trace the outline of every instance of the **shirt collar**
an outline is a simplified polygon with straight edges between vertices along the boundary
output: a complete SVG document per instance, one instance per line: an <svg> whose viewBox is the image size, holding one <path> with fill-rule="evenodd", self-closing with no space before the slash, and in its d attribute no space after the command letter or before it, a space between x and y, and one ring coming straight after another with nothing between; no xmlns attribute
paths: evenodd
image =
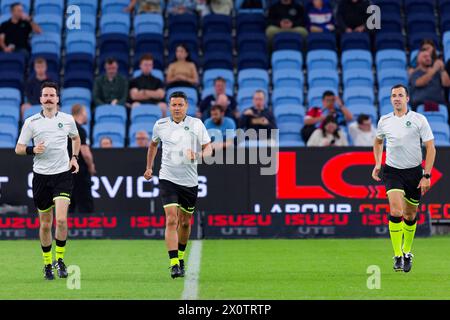
<svg viewBox="0 0 450 320"><path fill-rule="evenodd" d="M44 113L43 112L43 111L42 109L40 113L43 118L46 118L48 117L45 117ZM57 112L56 112L54 117L58 117L57 116L59 112L58 110Z"/></svg>
<svg viewBox="0 0 450 320"><path fill-rule="evenodd" d="M175 123L175 124L179 125L184 123L187 117L187 115L178 123L177 123L173 120L172 115L170 118L171 122Z"/></svg>

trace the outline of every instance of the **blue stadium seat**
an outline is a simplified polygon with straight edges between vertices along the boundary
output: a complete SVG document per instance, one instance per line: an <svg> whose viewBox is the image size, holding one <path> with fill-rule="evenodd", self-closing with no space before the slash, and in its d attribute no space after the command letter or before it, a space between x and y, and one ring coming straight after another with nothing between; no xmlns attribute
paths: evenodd
<svg viewBox="0 0 450 320"><path fill-rule="evenodd" d="M0 87L4 87L15 88L22 91L24 88L24 74L22 73L18 73L14 71L6 71L0 70Z"/></svg>
<svg viewBox="0 0 450 320"><path fill-rule="evenodd" d="M303 37L299 34L290 32L281 32L279 33L278 33L274 36L272 45L274 51L281 50L293 50L302 52L304 47L304 41Z"/></svg>
<svg viewBox="0 0 450 320"><path fill-rule="evenodd" d="M18 135L18 129L17 125L7 124L2 124L0 127L0 148L14 148L16 144L16 142Z"/></svg>
<svg viewBox="0 0 450 320"><path fill-rule="evenodd" d="M379 110L380 114L380 117L389 113L393 112L393 108L391 104L390 105L390 101L389 103L381 105L380 106Z"/></svg>
<svg viewBox="0 0 450 320"><path fill-rule="evenodd" d="M111 123L126 124L127 118L127 111L125 107L120 105L100 105L95 108L95 123Z"/></svg>
<svg viewBox="0 0 450 320"><path fill-rule="evenodd" d="M178 34L180 33L197 35L198 30L199 28L198 23L197 16L192 14L180 14L176 15L169 15L168 20L168 29L170 35L174 34Z"/></svg>
<svg viewBox="0 0 450 320"><path fill-rule="evenodd" d="M263 69L268 68L268 63L267 56L266 52L243 52L245 53L240 53L238 56L238 70L240 70L250 68L259 68Z"/></svg>
<svg viewBox="0 0 450 320"><path fill-rule="evenodd" d="M212 88L214 85L214 81L217 77L221 77L225 79L226 81L226 85L227 89L233 90L235 81L233 71L226 69L210 69L203 72L203 88Z"/></svg>
<svg viewBox="0 0 450 320"><path fill-rule="evenodd" d="M277 123L277 124L279 131L279 135L280 141L286 141L284 140L295 141L301 141L301 135L300 133L303 126L303 122L295 123L297 122L280 122L282 123Z"/></svg>
<svg viewBox="0 0 450 320"><path fill-rule="evenodd" d="M444 33L443 38L442 40L444 49L447 50L450 48L450 31L448 31Z"/></svg>
<svg viewBox="0 0 450 320"><path fill-rule="evenodd" d="M136 37L135 50L135 54L134 67L139 69L139 59L143 54L147 53L151 53L154 59L154 67L161 70L164 69L164 61L163 57L164 51L164 39L163 35L159 34L141 34Z"/></svg>
<svg viewBox="0 0 450 320"><path fill-rule="evenodd" d="M307 53L307 67L309 72L316 69L321 69L336 70L337 66L337 55L335 51L329 50L312 50Z"/></svg>
<svg viewBox="0 0 450 320"><path fill-rule="evenodd" d="M203 52L213 53L216 52L221 52L228 53L232 54L233 50L233 42L232 35L227 33L217 34L219 33L210 33L203 36Z"/></svg>
<svg viewBox="0 0 450 320"><path fill-rule="evenodd" d="M292 122L303 123L303 122L305 115L305 108L302 106L294 105L282 104L281 105L277 105L274 109L274 114L277 124L281 123L282 122Z"/></svg>
<svg viewBox="0 0 450 320"><path fill-rule="evenodd" d="M68 0L67 4L67 8L68 7L72 5L76 5L80 8L80 12L84 15L92 15L96 16L97 14L98 7L98 3L97 1L87 0Z"/></svg>
<svg viewBox="0 0 450 320"><path fill-rule="evenodd" d="M417 112L425 115L429 122L440 122L447 123L448 121L448 110L446 106L441 104L438 111L424 111L424 104L417 106Z"/></svg>
<svg viewBox="0 0 450 320"><path fill-rule="evenodd" d="M445 13L450 12L450 0L438 0L439 11L441 14Z"/></svg>
<svg viewBox="0 0 450 320"><path fill-rule="evenodd" d="M405 43L404 36L400 33L377 33L375 39L375 47L377 51L385 49L392 49L405 50Z"/></svg>
<svg viewBox="0 0 450 320"><path fill-rule="evenodd" d="M336 49L336 39L334 34L330 33L310 33L307 37L307 47L308 51L315 50L330 50L335 51Z"/></svg>
<svg viewBox="0 0 450 320"><path fill-rule="evenodd" d="M443 12L441 13L441 17L440 28L441 34L445 33L445 32L450 30L450 11L447 11L448 12ZM449 10L450 10L450 5L449 6ZM450 4L450 2L448 3Z"/></svg>
<svg viewBox="0 0 450 320"><path fill-rule="evenodd" d="M42 110L42 106L40 105L32 105L32 106L24 111L23 118L22 120L24 120L31 116L32 116L38 113ZM19 110L18 107L17 110Z"/></svg>
<svg viewBox="0 0 450 320"><path fill-rule="evenodd" d="M9 13L4 13L0 15L0 24L4 22L5 22L11 18L11 14Z"/></svg>
<svg viewBox="0 0 450 320"><path fill-rule="evenodd" d="M437 122L429 122L430 126L432 130L435 140L436 145L446 145L449 143L450 137L450 133L449 126L447 123Z"/></svg>
<svg viewBox="0 0 450 320"><path fill-rule="evenodd" d="M373 61L371 52L366 50L361 50L356 49L352 50L347 50L342 53L341 62L344 70L357 69L366 69L371 70Z"/></svg>
<svg viewBox="0 0 450 320"><path fill-rule="evenodd" d="M383 106L389 105L390 109L390 111L392 111L391 100L390 101L391 91L391 86L388 86L384 87L379 87L378 94L378 100L380 107Z"/></svg>
<svg viewBox="0 0 450 320"><path fill-rule="evenodd" d="M123 53L129 53L129 39L128 35L118 34L106 34L99 37L99 46L100 54L105 53L111 53L111 55L116 52Z"/></svg>
<svg viewBox="0 0 450 320"><path fill-rule="evenodd" d="M407 16L413 15L416 14L434 14L434 1L413 0L404 0L405 2L405 12Z"/></svg>
<svg viewBox="0 0 450 320"><path fill-rule="evenodd" d="M377 72L378 82L379 87L391 87L394 85L399 84L408 85L408 77L407 73L405 69L399 69L395 68L397 69L384 69Z"/></svg>
<svg viewBox="0 0 450 320"><path fill-rule="evenodd" d="M141 34L150 33L163 34L164 24L163 17L161 14L149 13L144 13L135 16L134 21L134 28L136 36Z"/></svg>
<svg viewBox="0 0 450 320"><path fill-rule="evenodd" d="M403 50L390 49L380 50L376 53L376 60L377 72L382 70L391 68L406 69L407 62L406 61L406 54Z"/></svg>
<svg viewBox="0 0 450 320"><path fill-rule="evenodd" d="M380 7L381 11L383 14L392 12L400 14L401 6L401 1L395 0L373 0L372 3Z"/></svg>
<svg viewBox="0 0 450 320"><path fill-rule="evenodd" d="M243 70L239 71L238 76L238 84L239 88L252 88L259 87L263 88L267 90L269 85L269 76L267 70L263 69L248 68Z"/></svg>
<svg viewBox="0 0 450 320"><path fill-rule="evenodd" d="M284 69L280 69L282 70L277 70L273 71L272 76L272 80L274 88L289 88L298 90L302 91L303 89L304 79L303 72L294 69L290 70Z"/></svg>
<svg viewBox="0 0 450 320"><path fill-rule="evenodd" d="M359 105L355 104L348 107L349 111L353 114L353 119L356 120L360 114L364 114L369 115L373 124L377 124L378 118L377 109L372 105L365 105L367 104Z"/></svg>
<svg viewBox="0 0 450 320"><path fill-rule="evenodd" d="M303 141L304 140L289 140L285 138L286 137L282 135L280 138L280 140L278 146L281 147L304 147L305 145Z"/></svg>
<svg viewBox="0 0 450 320"><path fill-rule="evenodd" d="M231 53L222 53L216 52L210 53L206 52L204 53L203 62L203 69L205 70L218 69L222 69L233 70L234 65L233 62L233 57Z"/></svg>
<svg viewBox="0 0 450 320"><path fill-rule="evenodd" d="M30 13L31 5L31 0L2 0L1 3L1 11L3 14L8 13L10 13L10 6L15 3L21 3L24 9L24 12L28 14Z"/></svg>
<svg viewBox="0 0 450 320"><path fill-rule="evenodd" d="M61 105L63 106L68 105L72 105L78 103L82 104L88 107L90 107L92 98L91 95L91 91L85 88L79 88L73 87L71 88L66 88L62 90L61 97Z"/></svg>
<svg viewBox="0 0 450 320"><path fill-rule="evenodd" d="M232 17L227 15L217 14L209 14L205 16L204 16L202 20L202 26L203 34L216 33L226 33L231 35L232 29Z"/></svg>
<svg viewBox="0 0 450 320"><path fill-rule="evenodd" d="M111 14L118 14L129 15L123 11L129 5L130 1L128 0L102 0L101 3L101 9L102 15Z"/></svg>
<svg viewBox="0 0 450 320"><path fill-rule="evenodd" d="M125 125L117 123L95 123L93 129L94 147L98 147L100 140L104 137L110 137L113 143L113 147L124 147L125 137Z"/></svg>
<svg viewBox="0 0 450 320"><path fill-rule="evenodd" d="M130 119L130 120L132 124L143 123L154 123L159 119L160 119L162 115L160 107L158 105L148 104L142 104L135 107L131 110Z"/></svg>
<svg viewBox="0 0 450 320"><path fill-rule="evenodd" d="M301 53L293 50L279 50L273 52L272 55L271 62L272 66L272 70L283 70L287 69L296 70L300 72L303 67L303 57Z"/></svg>
<svg viewBox="0 0 450 320"><path fill-rule="evenodd" d="M300 107L303 106L303 91L301 90L292 90L292 88L280 88L276 87L272 92L272 94L271 99L274 110L278 108L279 105L289 104L290 105L296 105Z"/></svg>
<svg viewBox="0 0 450 320"><path fill-rule="evenodd" d="M67 34L80 32L85 34L88 33L95 35L96 31L96 23L97 25L96 15L88 13L82 13L80 17L80 27L79 29L73 28L68 29L66 25L66 28Z"/></svg>
<svg viewBox="0 0 450 320"><path fill-rule="evenodd" d="M372 88L362 87L350 87L352 88L347 88L344 90L344 94L343 101L344 99L344 104L348 107L355 105L360 105L373 106L375 101L374 97L374 93Z"/></svg>
<svg viewBox="0 0 450 320"><path fill-rule="evenodd" d="M248 108L252 107L253 103L252 101L255 91L259 89L260 88L243 88L245 89L240 89L238 90L237 99L236 98L239 111L241 112ZM267 100L268 95L266 90L266 107L268 98Z"/></svg>
<svg viewBox="0 0 450 320"><path fill-rule="evenodd" d="M180 44L185 44L189 51L189 55L192 61L197 65L199 61L198 55L199 43L199 39L196 34L184 33L180 33L178 34L171 34L169 37L168 47L169 51L168 61L171 62L175 60L176 47Z"/></svg>
<svg viewBox="0 0 450 320"><path fill-rule="evenodd" d="M130 16L126 14L116 14L118 13L104 14L104 12L100 19L100 34L103 35L112 33L119 34L123 34L129 36L130 30Z"/></svg>
<svg viewBox="0 0 450 320"><path fill-rule="evenodd" d="M94 81L93 75L94 77L94 75L93 71L79 70L81 71L73 71L65 73L64 80L64 88L74 87L78 87L87 88L87 89L92 90Z"/></svg>
<svg viewBox="0 0 450 320"><path fill-rule="evenodd" d="M267 40L265 34L253 33L254 34L248 33L238 35L237 40L237 49L240 54L244 53L253 52L261 52L266 53L267 47Z"/></svg>
<svg viewBox="0 0 450 320"><path fill-rule="evenodd" d="M146 131L151 139L154 125L156 123L152 122L147 122L149 123L131 123L131 124L128 131L128 135L130 143L129 142L129 147L137 147L135 140L136 133L139 131Z"/></svg>
<svg viewBox="0 0 450 320"><path fill-rule="evenodd" d="M410 51L412 51L420 48L420 45L423 39L432 39L435 44L436 48L440 48L440 40L438 36L437 36L435 32L429 33L431 32L421 32L423 33L418 33L410 34L408 40L408 44Z"/></svg>
<svg viewBox="0 0 450 320"><path fill-rule="evenodd" d="M84 53L71 53L73 54L68 54L66 55L65 66L65 74L68 74L74 72L81 71L88 72L92 73L93 76L94 72L94 59L90 54Z"/></svg>
<svg viewBox="0 0 450 320"><path fill-rule="evenodd" d="M308 99L308 103L309 107L316 106L322 107L322 96L325 91L330 91L334 92L335 96L338 93L335 88L325 87L314 87L316 88L311 88L308 90L308 94L307 99Z"/></svg>
<svg viewBox="0 0 450 320"><path fill-rule="evenodd" d="M3 71L8 71L17 73L24 74L25 68L25 58L24 54L19 52L18 53L12 52L14 53L5 53L1 52L0 55L0 70Z"/></svg>
<svg viewBox="0 0 450 320"><path fill-rule="evenodd" d="M417 13L415 14L411 14L407 16L407 26L408 34L411 35L417 33L421 33L426 32L431 33L435 33L436 27L434 13L432 14Z"/></svg>
<svg viewBox="0 0 450 320"><path fill-rule="evenodd" d="M96 38L94 33L86 32L77 32L75 33L69 33L66 38L65 44L66 48L66 54L83 53L88 54L95 58L96 44Z"/></svg>
<svg viewBox="0 0 450 320"><path fill-rule="evenodd" d="M0 109L0 126L2 126L5 124L11 124L17 126L18 126L19 118L19 110L17 107L11 106L1 106Z"/></svg>
<svg viewBox="0 0 450 320"><path fill-rule="evenodd" d="M362 50L366 50L370 51L371 50L370 39L368 33L359 33L353 32L351 33L344 33L341 38L341 49L342 51L359 49Z"/></svg>
<svg viewBox="0 0 450 320"><path fill-rule="evenodd" d="M370 69L352 69L348 70L344 70L343 75L343 82L344 88L357 87L365 87L363 86L369 87L373 87L374 83L374 80L372 72Z"/></svg>
<svg viewBox="0 0 450 320"><path fill-rule="evenodd" d="M19 107L21 102L21 94L19 90L15 88L0 88L0 106L12 106Z"/></svg>
<svg viewBox="0 0 450 320"><path fill-rule="evenodd" d="M377 30L377 33L401 33L402 31L402 19L399 11L398 13L386 11L380 11L383 12L380 19L381 25L381 29Z"/></svg>
<svg viewBox="0 0 450 320"><path fill-rule="evenodd" d="M236 19L236 26L237 34L250 33L265 33L266 26L266 22L265 18L263 14L255 13L238 13Z"/></svg>
<svg viewBox="0 0 450 320"><path fill-rule="evenodd" d="M33 19L35 23L37 23L41 28L44 34L45 33L61 33L62 29L63 20L63 16L62 15L52 14L38 14L40 15L35 15Z"/></svg>
<svg viewBox="0 0 450 320"><path fill-rule="evenodd" d="M50 53L55 54L58 58L60 57L61 41L61 35L57 33L45 33L41 34L36 34L32 36L31 41L31 54Z"/></svg>
<svg viewBox="0 0 450 320"><path fill-rule="evenodd" d="M310 71L308 71L308 84L309 88L320 87L328 87L335 88L337 91L339 84L339 77L336 69L333 73L333 70L323 69L314 69Z"/></svg>
<svg viewBox="0 0 450 320"><path fill-rule="evenodd" d="M57 15L62 19L64 11L64 4L65 0L34 0L34 15L36 19L36 16L44 14Z"/></svg>

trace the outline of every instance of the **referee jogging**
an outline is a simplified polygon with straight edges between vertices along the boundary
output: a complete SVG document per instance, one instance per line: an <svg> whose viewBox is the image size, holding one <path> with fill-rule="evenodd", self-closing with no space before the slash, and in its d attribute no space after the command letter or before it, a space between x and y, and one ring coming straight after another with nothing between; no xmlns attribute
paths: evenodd
<svg viewBox="0 0 450 320"><path fill-rule="evenodd" d="M385 185L390 207L389 224L390 236L394 251L394 270L407 272L411 270L413 257L411 250L416 228L416 214L420 199L430 188L431 171L435 160L436 153L433 133L425 116L408 109L409 96L407 87L399 84L392 87L391 92L391 101L394 111L381 117L379 121L374 146L375 167L372 173L372 178L377 181L381 181L380 177L383 149L383 140L386 139L386 163L383 169L383 181ZM425 169L421 167L422 159L422 141L426 149Z"/></svg>
<svg viewBox="0 0 450 320"><path fill-rule="evenodd" d="M58 111L59 98L58 93L58 84L51 82L44 82L41 87L41 95L40 100L42 107L42 111L26 119L22 128L15 150L17 155L33 155L33 180L32 185L34 202L40 216L40 228L39 233L43 255L44 265L44 278L49 281L54 279L53 267L57 269L59 278L67 278L67 271L64 262L64 256L68 230L67 225L67 213L73 186L72 173L77 173L79 169L77 161L80 149L80 139L73 116ZM55 260L52 266L52 237L53 211L56 215L56 230L55 234L56 248ZM68 141L67 136L71 137L72 143L73 157L69 159L67 148ZM35 147L27 146L32 139Z"/></svg>

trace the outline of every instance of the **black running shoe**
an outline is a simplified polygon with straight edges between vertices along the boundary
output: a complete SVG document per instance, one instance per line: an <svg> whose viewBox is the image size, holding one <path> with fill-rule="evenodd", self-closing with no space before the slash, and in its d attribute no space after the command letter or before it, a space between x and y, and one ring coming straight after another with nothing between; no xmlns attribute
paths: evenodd
<svg viewBox="0 0 450 320"><path fill-rule="evenodd" d="M53 264L54 267L57 271L58 277L61 278L67 278L68 276L67 269L65 264L63 260L64 259L59 258L58 261L54 261Z"/></svg>
<svg viewBox="0 0 450 320"><path fill-rule="evenodd" d="M43 270L44 274L44 279L47 280L52 280L56 279L54 277L53 268L51 264L47 264L49 265L45 265Z"/></svg>
<svg viewBox="0 0 450 320"><path fill-rule="evenodd" d="M180 265L180 269L181 273L180 277L184 277L185 275L185 268L184 261L182 258L180 261L179 259Z"/></svg>
<svg viewBox="0 0 450 320"><path fill-rule="evenodd" d="M404 262L403 261L403 256L395 256L394 259L394 265L393 267L395 271L400 272L398 271L403 271Z"/></svg>
<svg viewBox="0 0 450 320"><path fill-rule="evenodd" d="M170 267L171 271L171 277L174 279L178 277L181 277L182 275L180 267L178 264L176 264Z"/></svg>
<svg viewBox="0 0 450 320"><path fill-rule="evenodd" d="M404 262L403 269L404 272L409 272L411 270L412 266L412 262L413 254L409 253L405 253L403 257Z"/></svg>

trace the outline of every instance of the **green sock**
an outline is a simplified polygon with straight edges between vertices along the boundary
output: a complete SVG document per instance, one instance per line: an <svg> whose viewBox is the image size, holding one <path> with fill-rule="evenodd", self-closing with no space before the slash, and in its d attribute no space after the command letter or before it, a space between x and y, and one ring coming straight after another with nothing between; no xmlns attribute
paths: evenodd
<svg viewBox="0 0 450 320"><path fill-rule="evenodd" d="M184 260L184 256L186 248L187 245L185 243L184 245L179 243L178 246L178 259L180 260Z"/></svg>
<svg viewBox="0 0 450 320"><path fill-rule="evenodd" d="M49 246L42 246L41 244L43 260L44 261L44 265L52 264L52 256L51 245Z"/></svg>
<svg viewBox="0 0 450 320"><path fill-rule="evenodd" d="M404 239L403 252L406 253L410 253L411 251L413 241L416 229L417 224L415 218L413 221L409 221L405 219L403 221L403 229Z"/></svg>
<svg viewBox="0 0 450 320"><path fill-rule="evenodd" d="M396 217L390 216L389 227L390 236L395 256L402 256L402 243L403 233L402 218L400 217Z"/></svg>

